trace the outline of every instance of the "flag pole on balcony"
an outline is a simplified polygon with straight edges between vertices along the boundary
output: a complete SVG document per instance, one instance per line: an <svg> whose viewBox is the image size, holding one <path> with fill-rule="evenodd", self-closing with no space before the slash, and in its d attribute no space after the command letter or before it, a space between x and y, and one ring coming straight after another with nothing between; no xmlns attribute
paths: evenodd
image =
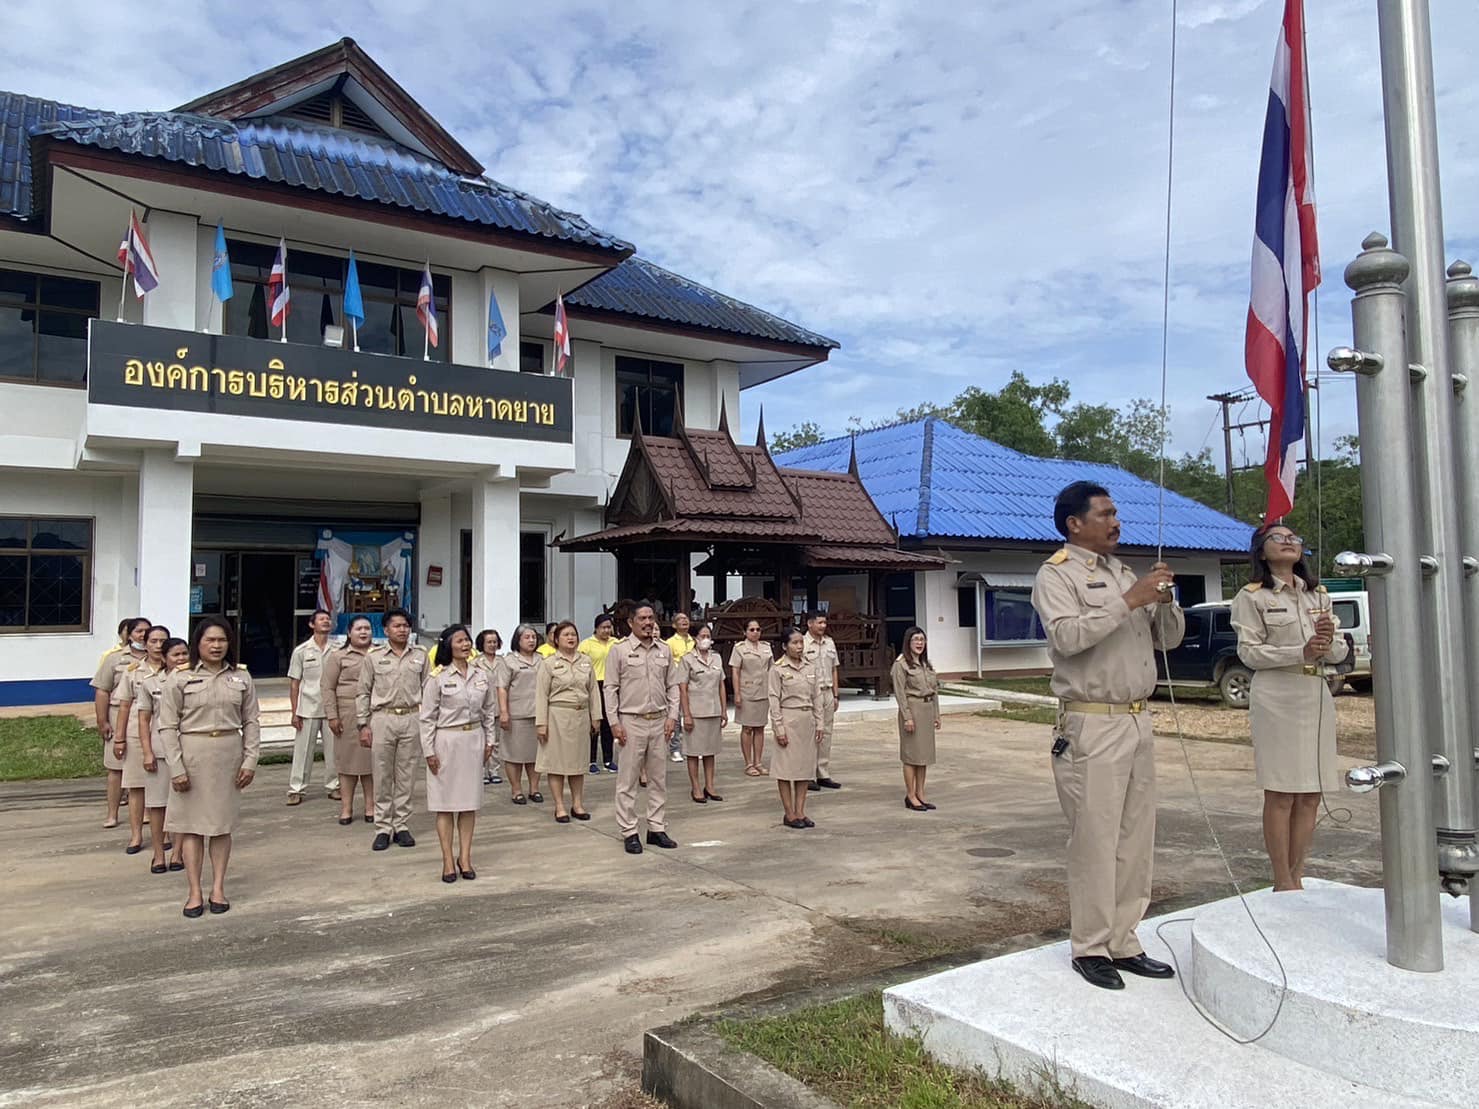
<svg viewBox="0 0 1479 1109"><path fill-rule="evenodd" d="M429 347L438 344L439 334L434 299L433 285L428 259L424 266L416 303L416 314L422 325L424 330L423 361L429 361Z"/></svg>

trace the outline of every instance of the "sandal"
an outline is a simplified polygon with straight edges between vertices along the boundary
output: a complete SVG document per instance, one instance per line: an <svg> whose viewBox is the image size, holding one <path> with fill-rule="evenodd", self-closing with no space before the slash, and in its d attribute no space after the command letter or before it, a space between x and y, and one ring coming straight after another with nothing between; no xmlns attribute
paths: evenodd
<svg viewBox="0 0 1479 1109"><path fill-rule="evenodd" d="M752 777L761 776L762 772L758 766L752 764L746 767L745 774Z"/></svg>
<svg viewBox="0 0 1479 1109"><path fill-rule="evenodd" d="M528 799L524 794L520 793L513 796L511 800L513 804L520 805L528 805Z"/></svg>

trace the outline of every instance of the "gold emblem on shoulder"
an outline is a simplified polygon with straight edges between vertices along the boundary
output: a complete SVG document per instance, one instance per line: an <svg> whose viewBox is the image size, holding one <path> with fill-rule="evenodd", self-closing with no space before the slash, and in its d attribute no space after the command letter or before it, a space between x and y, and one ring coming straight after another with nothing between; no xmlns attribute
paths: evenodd
<svg viewBox="0 0 1479 1109"><path fill-rule="evenodd" d="M1060 565L1068 560L1069 554L1066 548L1061 548L1046 560L1046 564L1051 565Z"/></svg>
<svg viewBox="0 0 1479 1109"><path fill-rule="evenodd" d="M1251 582L1246 585L1243 588L1245 592L1254 593L1263 589L1264 587L1262 582Z"/></svg>

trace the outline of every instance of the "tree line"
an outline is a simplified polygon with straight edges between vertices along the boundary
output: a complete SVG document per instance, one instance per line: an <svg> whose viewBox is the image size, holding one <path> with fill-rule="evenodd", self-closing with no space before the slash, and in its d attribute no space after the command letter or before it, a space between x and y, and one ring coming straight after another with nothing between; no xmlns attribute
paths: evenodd
<svg viewBox="0 0 1479 1109"><path fill-rule="evenodd" d="M1017 370L999 390L990 392L971 385L946 404L927 403L897 411L895 417L866 423L855 416L847 420L847 430L853 433L934 415L966 431L1030 455L1113 465L1152 482L1159 481L1169 413L1149 398L1135 398L1122 407L1071 401L1070 384L1056 377L1039 385ZM1295 507L1284 521L1301 535L1317 558L1321 575L1328 575L1333 556L1343 550L1364 550L1358 444L1354 436L1337 440L1334 457L1306 463L1300 474ZM1227 478L1208 447L1195 453L1167 454L1164 463L1165 488L1255 526L1260 523L1267 498L1261 458L1251 459L1248 467L1234 467L1230 512ZM804 421L770 436L770 449L777 453L821 442L825 436L816 421Z"/></svg>

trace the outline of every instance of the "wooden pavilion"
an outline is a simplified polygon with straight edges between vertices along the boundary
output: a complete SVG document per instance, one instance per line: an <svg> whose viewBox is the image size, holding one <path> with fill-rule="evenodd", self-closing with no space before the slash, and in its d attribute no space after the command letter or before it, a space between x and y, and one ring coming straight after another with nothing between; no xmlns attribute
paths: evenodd
<svg viewBox="0 0 1479 1109"><path fill-rule="evenodd" d="M672 437L648 436L636 427L626 464L607 506L604 530L557 542L567 552L610 551L618 561L618 601L612 608L620 635L635 600L658 600L667 614L691 608L693 572L713 577L715 602L701 614L713 626L716 646L727 653L750 619L758 619L768 640L802 621L801 612L818 606L818 584L825 576L860 575L867 579L856 610L829 611L829 631L839 647L843 681L886 694L893 653L886 641L883 607L884 582L888 574L944 569L949 560L899 548L897 533L881 515L860 480L855 457L844 474L778 467L766 446L762 416L755 446L736 444L722 410L718 430L690 430L679 421ZM728 585L732 576L742 577L751 596L728 598ZM694 555L708 555L696 568Z"/></svg>

